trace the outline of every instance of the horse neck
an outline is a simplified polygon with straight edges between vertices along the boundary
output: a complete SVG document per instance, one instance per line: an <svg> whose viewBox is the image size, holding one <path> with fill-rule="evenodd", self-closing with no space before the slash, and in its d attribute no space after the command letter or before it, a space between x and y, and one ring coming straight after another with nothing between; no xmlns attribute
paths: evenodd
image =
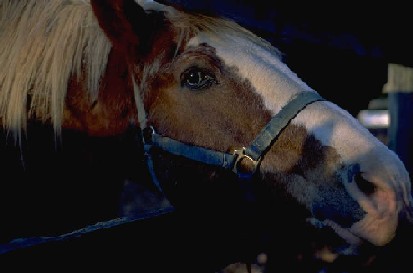
<svg viewBox="0 0 413 273"><path fill-rule="evenodd" d="M132 82L127 65L120 53L113 49L110 53L106 70L102 77L97 98L92 101L88 95L84 74L80 77L74 75L69 81L63 119L63 127L67 129L71 129L83 131L92 136L110 136L120 134L124 132L131 126L137 126L137 112L134 97Z"/></svg>

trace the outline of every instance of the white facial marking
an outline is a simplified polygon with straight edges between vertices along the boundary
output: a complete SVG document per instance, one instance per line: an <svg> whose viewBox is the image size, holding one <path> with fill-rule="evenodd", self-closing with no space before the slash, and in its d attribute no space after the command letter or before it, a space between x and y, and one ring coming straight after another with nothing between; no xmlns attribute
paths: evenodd
<svg viewBox="0 0 413 273"><path fill-rule="evenodd" d="M412 199L410 193L410 183L408 174L398 157L376 138L353 117L349 113L330 102L317 102L309 105L292 120L293 124L302 125L324 145L334 147L344 163L349 164L358 163L364 178L376 186L377 192L372 196L367 196L356 187L346 187L349 192L359 203L367 213L366 217L352 227L352 231L357 235L367 239L373 243L378 245L386 243L393 235L397 226L397 216L399 209L412 204ZM222 34L223 36L199 33L199 35L191 39L188 45L197 46L201 43L206 43L215 48L218 56L223 59L227 66L236 67L241 77L249 80L256 91L262 98L268 110L275 114L298 92L313 92L313 90L309 87L278 58L275 53L268 49L235 34ZM380 224L381 229L374 228L375 224Z"/></svg>
<svg viewBox="0 0 413 273"><path fill-rule="evenodd" d="M268 110L275 114L284 106L291 97L300 92L313 90L294 73L272 52L240 37L234 36L225 36L226 41L201 34L190 41L189 45L197 45L204 42L210 45L216 49L218 55L225 61L226 65L237 67L241 77L249 79L254 88L261 96ZM291 122L298 124L303 124L312 133L325 145L330 145L339 149L339 153L351 162L359 157L360 153L368 151L374 148L378 144L372 138L369 132L356 122L346 111L339 109L336 105L326 102L318 103L310 105ZM352 149L355 145L364 149L363 151Z"/></svg>
<svg viewBox="0 0 413 273"><path fill-rule="evenodd" d="M287 100L295 94L304 90L311 89L296 77L291 71L282 61L275 57L274 52L266 51L260 46L252 43L247 43L245 39L241 37L226 35L223 40L218 37L209 36L201 34L191 40L188 45L198 45L204 42L210 45L216 49L218 55L225 61L226 65L237 67L241 77L249 79L256 90L265 98L272 98L263 100L267 108L276 113ZM274 93L275 89L285 90L284 92Z"/></svg>
<svg viewBox="0 0 413 273"><path fill-rule="evenodd" d="M135 0L135 2L139 5L146 11L163 11L174 12L175 10L174 8L158 3L152 0Z"/></svg>

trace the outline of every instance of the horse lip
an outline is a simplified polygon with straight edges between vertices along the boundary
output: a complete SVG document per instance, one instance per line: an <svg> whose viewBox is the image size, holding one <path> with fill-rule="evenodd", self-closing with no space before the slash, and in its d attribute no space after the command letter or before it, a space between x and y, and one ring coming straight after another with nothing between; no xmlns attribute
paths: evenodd
<svg viewBox="0 0 413 273"><path fill-rule="evenodd" d="M323 221L323 224L332 228L336 233L339 236L351 245L360 245L365 241L358 236L351 232L352 231L348 228L344 228L339 225L335 222L331 220L327 219Z"/></svg>
<svg viewBox="0 0 413 273"><path fill-rule="evenodd" d="M322 221L316 218L308 218L307 221L313 226L319 229L325 228L327 227L332 229L335 233L349 245L345 248L339 250L339 254L350 255L355 254L357 247L361 246L365 242L362 238L351 232L350 228L345 228L341 226L335 222L329 219L322 220Z"/></svg>
<svg viewBox="0 0 413 273"><path fill-rule="evenodd" d="M317 229L320 229L322 233L325 231L321 229L327 228L339 238L343 241L341 243L332 245L326 244L325 247L318 249L314 254L316 258L322 261L330 264L335 262L336 259L341 256L352 257L356 257L357 261L360 261L372 258L377 254L377 246L370 242L368 239L358 235L354 232L353 232L351 227L347 228L341 226L335 222L329 219L321 220L314 218L307 218L307 223L308 223Z"/></svg>

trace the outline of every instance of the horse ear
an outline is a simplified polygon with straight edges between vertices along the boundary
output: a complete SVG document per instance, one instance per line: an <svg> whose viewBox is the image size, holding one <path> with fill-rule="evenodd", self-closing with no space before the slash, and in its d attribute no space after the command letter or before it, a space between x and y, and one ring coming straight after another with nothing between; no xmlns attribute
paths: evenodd
<svg viewBox="0 0 413 273"><path fill-rule="evenodd" d="M114 48L125 50L127 54L143 54L149 51L158 31L164 30L167 23L164 17L164 13L160 11L159 12L153 11L149 12L145 11L143 7L133 0L91 0L91 3L94 13L98 20L100 26L110 40Z"/></svg>

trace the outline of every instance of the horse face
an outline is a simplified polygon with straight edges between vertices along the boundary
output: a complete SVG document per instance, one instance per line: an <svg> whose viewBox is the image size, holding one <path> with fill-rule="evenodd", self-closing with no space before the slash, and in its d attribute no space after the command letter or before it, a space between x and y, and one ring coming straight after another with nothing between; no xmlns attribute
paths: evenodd
<svg viewBox="0 0 413 273"><path fill-rule="evenodd" d="M123 52L134 76L136 97L141 123L153 126L158 133L182 142L224 152L234 147L248 146L270 119L284 107L292 97L301 92L314 92L292 72L280 59L276 50L268 44L235 24L224 20L186 14L175 9L149 1L141 1L137 4L131 1L91 1L101 25L114 45L114 49ZM276 196L291 200L307 212L307 220L316 226L329 227L349 244L357 245L365 240L375 245L385 245L394 237L401 215L408 217L412 202L409 177L398 157L360 125L352 116L332 103L323 101L310 104L294 118L278 137L262 159L257 176L261 185ZM171 179L175 185L185 180L194 189L203 182L235 183L234 175L220 169L173 156L159 150L156 167L159 178L166 183Z"/></svg>

